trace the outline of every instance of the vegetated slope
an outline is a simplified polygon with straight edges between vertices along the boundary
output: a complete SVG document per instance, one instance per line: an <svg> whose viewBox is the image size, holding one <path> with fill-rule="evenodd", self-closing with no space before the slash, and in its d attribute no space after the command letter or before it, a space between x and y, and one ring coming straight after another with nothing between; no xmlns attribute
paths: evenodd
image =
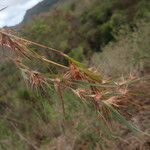
<svg viewBox="0 0 150 150"><path fill-rule="evenodd" d="M90 60L92 53L102 51L102 48L106 45L111 41L115 41L116 34L123 25L127 25L132 32L136 26L135 22L141 18L148 18L149 14L149 8L147 5L148 0L137 0L131 1L127 0L123 1L118 0L114 1L104 0L101 1L97 0L92 1L86 0L76 0L71 3L65 3L63 5L56 8L45 13L41 14L33 19L30 23L24 25L24 28L22 28L22 35L26 37L36 41L61 50L73 57L83 62L85 55L87 60L88 59L90 64Z"/></svg>
<svg viewBox="0 0 150 150"><path fill-rule="evenodd" d="M139 64L138 62L146 63L146 68L148 67L149 60L149 24L147 20L140 23L138 19L147 19L147 7L145 1L136 1L132 2L127 0L120 2L116 1L115 6L109 1L102 1L103 4L95 0L94 3L89 0L83 1L80 0L73 3L59 8L43 14L41 14L28 24L23 27L21 34L30 39L49 46L60 49L64 51L80 61L85 61L91 57L94 62L94 66L101 64L103 70L105 75L110 77L124 75L123 70L130 67L131 62L133 67L135 63ZM82 149L87 149L91 150L96 149L133 150L140 147L143 150L149 149L149 138L141 136L141 141L134 137L132 133L127 129L118 125L115 126L122 138L119 139L116 144L106 141L106 138L101 133L102 128L97 115L91 107L87 107L74 95L69 93L65 93L65 104L67 113L65 125L66 130L64 135L64 124L61 112L61 105L58 96L51 90L47 96L43 91L41 95L34 93L33 90L26 88L24 81L22 79L21 74L11 62L8 62L0 65L0 82L2 87L0 89L0 120L0 149L12 149L26 150L33 149L34 145L42 150L57 149L64 149L68 148L77 150ZM130 114L128 119L132 120L141 130L149 132L149 97L150 99L149 90L149 80L138 82L129 88L129 95L117 98L120 102L125 104L121 108L120 112L124 113L128 112ZM67 63L59 57L43 49L40 49L36 47L30 47L33 49L58 62ZM40 66L40 62L34 64L34 60L29 60L28 65L31 66L39 71L49 72L46 67ZM129 29L123 28L123 36L120 37L121 32L117 32L123 24ZM127 12L132 10L138 6L138 7L131 17L129 12L126 17ZM98 60L102 57L107 58L109 61ZM58 72L52 66L50 71L53 72ZM112 39L108 39L110 34L114 35ZM97 52L103 50L103 53L95 53L95 47ZM114 42L107 46L108 41ZM118 34L112 34L113 29ZM130 75L131 79L136 73ZM103 45L101 49L97 45ZM147 73L149 73L147 69L143 68ZM132 18L127 20L127 16ZM125 2L129 4L124 6ZM132 7L128 7L130 3ZM102 48L105 44L106 48ZM138 70L134 70L138 73Z"/></svg>
<svg viewBox="0 0 150 150"><path fill-rule="evenodd" d="M58 2L59 1L61 0L43 0L43 1L39 3L35 6L27 11L27 12L22 23L26 23L27 21L31 20L33 16L38 15L43 12L45 12L49 10L51 6L52 6Z"/></svg>
<svg viewBox="0 0 150 150"><path fill-rule="evenodd" d="M150 22L146 20L141 20L136 24L136 28L131 32L127 26L122 28L118 33L117 40L114 42L109 43L108 45L103 48L103 52L102 53L98 52L93 54L92 61L93 66L94 66L99 69L104 76L111 77L124 76L129 74L142 76L150 73L150 48L149 50L150 39L148 38L150 34L149 25L150 27Z"/></svg>

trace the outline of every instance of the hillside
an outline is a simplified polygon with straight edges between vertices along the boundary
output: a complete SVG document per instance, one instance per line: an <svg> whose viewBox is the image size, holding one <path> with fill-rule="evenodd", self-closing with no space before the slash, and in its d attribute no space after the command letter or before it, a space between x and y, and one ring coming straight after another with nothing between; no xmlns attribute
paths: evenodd
<svg viewBox="0 0 150 150"><path fill-rule="evenodd" d="M50 8L51 7L59 1L61 0L43 0L43 1L39 3L35 6L27 11L27 12L22 23L26 23L27 21L31 20L32 17L36 15L39 15L40 13L47 12Z"/></svg>
<svg viewBox="0 0 150 150"><path fill-rule="evenodd" d="M147 0L138 1L140 0L128 1L129 0L121 1L103 1L101 2L96 0L91 2L88 0L76 0L71 3L67 3L67 2L62 5L55 8L43 14L38 15L32 20L26 24L24 26L21 30L22 36L26 37L40 43L60 50L66 53L77 60L81 61L86 61L89 65L93 65L92 56L97 53L102 52L105 46L112 42L117 41L118 36L119 32L125 33L126 32L132 33L135 29L136 30L140 29L139 22L148 22L147 23L146 27L149 23L149 7L147 7ZM143 23L141 23L141 27L142 29ZM52 57L57 60L54 56L50 56ZM64 61L63 59L58 61ZM41 39L45 39L44 41ZM122 72L121 70L118 72ZM144 47L145 52L146 51Z"/></svg>
<svg viewBox="0 0 150 150"><path fill-rule="evenodd" d="M59 2L46 0L29 10L21 26L16 26L14 31L8 29L0 30L0 59L4 62L0 64L0 81L1 85L0 92L0 150L102 150L146 150L150 149L150 130L149 126L150 122L149 114L150 106L150 96L149 92L150 84L150 19L150 8L148 5L148 0L82 0L66 0Z"/></svg>

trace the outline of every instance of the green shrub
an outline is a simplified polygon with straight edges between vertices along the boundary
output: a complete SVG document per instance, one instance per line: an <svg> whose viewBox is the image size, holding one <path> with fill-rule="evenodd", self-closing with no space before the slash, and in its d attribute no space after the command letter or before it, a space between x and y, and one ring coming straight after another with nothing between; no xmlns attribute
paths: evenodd
<svg viewBox="0 0 150 150"><path fill-rule="evenodd" d="M70 53L69 54L71 57L81 62L84 60L83 49L82 47L77 47L79 48L72 49Z"/></svg>
<svg viewBox="0 0 150 150"><path fill-rule="evenodd" d="M149 42L150 44L149 36L150 32L149 27L150 23L148 22L142 21L139 23L137 23L137 27L133 33L128 30L129 29L124 29L120 30L120 35L118 32L118 37L116 37L117 42L113 42L104 48L102 53L95 53L93 57L93 64L97 66L101 71L101 73L107 76L113 76L117 77L121 75L128 75L131 73L135 74L138 73L145 72L145 73L149 71L148 63L149 64L150 57Z"/></svg>

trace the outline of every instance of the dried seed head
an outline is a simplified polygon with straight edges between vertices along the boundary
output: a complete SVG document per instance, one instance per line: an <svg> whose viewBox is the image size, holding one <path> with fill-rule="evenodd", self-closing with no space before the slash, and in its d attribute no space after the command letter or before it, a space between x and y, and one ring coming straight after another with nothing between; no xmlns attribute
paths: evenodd
<svg viewBox="0 0 150 150"><path fill-rule="evenodd" d="M89 95L87 90L78 88L79 89L73 90L75 89L72 89L73 93L78 97L85 100L88 96Z"/></svg>
<svg viewBox="0 0 150 150"><path fill-rule="evenodd" d="M77 65L71 64L70 65L70 74L72 79L75 80L84 80L86 78L84 74L75 66Z"/></svg>
<svg viewBox="0 0 150 150"><path fill-rule="evenodd" d="M42 87L43 89L44 84L48 83L47 82L46 78L42 76L39 72L31 70L27 68L21 68L22 73L24 78L27 82L29 85L30 83L31 88L35 88Z"/></svg>
<svg viewBox="0 0 150 150"><path fill-rule="evenodd" d="M32 87L42 87L43 85L46 81L46 79L38 72L34 71L30 71L29 74L29 81Z"/></svg>
<svg viewBox="0 0 150 150"><path fill-rule="evenodd" d="M4 46L10 48L11 52L15 54L17 56L23 56L28 57L28 53L29 53L28 49L26 47L27 44L26 43L19 40L20 41L16 40L15 40L4 34L1 34L0 39L0 44L3 48Z"/></svg>
<svg viewBox="0 0 150 150"><path fill-rule="evenodd" d="M98 93L94 96L94 99L97 101L101 99L102 95L100 92Z"/></svg>
<svg viewBox="0 0 150 150"><path fill-rule="evenodd" d="M128 91L127 87L122 87L118 89L118 92L123 95L127 94L128 92Z"/></svg>
<svg viewBox="0 0 150 150"><path fill-rule="evenodd" d="M113 106L119 107L118 102L120 102L120 101L117 96L113 96L111 97L105 101L107 103Z"/></svg>

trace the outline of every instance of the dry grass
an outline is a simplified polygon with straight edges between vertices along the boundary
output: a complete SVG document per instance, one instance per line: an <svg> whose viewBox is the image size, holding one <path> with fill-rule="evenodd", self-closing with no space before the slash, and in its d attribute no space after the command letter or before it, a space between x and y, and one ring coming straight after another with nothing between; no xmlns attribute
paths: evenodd
<svg viewBox="0 0 150 150"><path fill-rule="evenodd" d="M121 103L121 98L119 101L118 97L123 96L128 96L128 88L130 84L137 81L137 79L133 77L123 78L120 80L112 81L104 81L99 73L96 73L87 68L82 64L71 58L67 55L62 52L34 42L15 36L5 30L0 30L1 38L0 43L2 47L9 47L13 54L13 58L7 56L8 59L13 62L22 73L23 76L28 85L30 85L31 89L34 90L43 89L44 92L47 87L52 87L56 91L60 98L62 103L62 112L65 120L65 105L63 97L63 93L67 90L71 91L78 97L83 100L84 103L89 103L93 105L96 111L98 116L104 123L108 129L110 133L112 133L111 124L112 120L119 120L119 122L127 126L130 130L135 131L144 135L148 136L148 134L141 131L133 125L128 122L125 118L128 114L124 112L124 118L116 109L120 109L127 106ZM26 65L24 60L28 60L32 62L32 58L39 60L40 58L41 63L45 62L50 64L57 68L57 67L62 67L62 71L58 73L61 74L61 77L51 78L45 74L33 70ZM28 45L32 45L30 44L45 48L51 51L60 55L60 57L64 57L68 62L68 67L48 59L44 56L43 56L28 48ZM17 134L24 140L27 142L29 141L20 134L17 130ZM128 105L130 105L130 101L127 101ZM34 147L34 145L31 146Z"/></svg>
<svg viewBox="0 0 150 150"><path fill-rule="evenodd" d="M150 41L149 36L150 32L149 27L150 23L142 20L141 22L137 24L137 27L134 32L130 32L128 28L124 28L119 31L118 30L118 34L116 42L112 42L103 48L103 52L101 53L95 53L92 59L93 65L97 67L102 72L103 76L110 77L116 77L132 75L135 76L142 76L149 73L150 69L149 67L150 61L150 54L149 45Z"/></svg>

